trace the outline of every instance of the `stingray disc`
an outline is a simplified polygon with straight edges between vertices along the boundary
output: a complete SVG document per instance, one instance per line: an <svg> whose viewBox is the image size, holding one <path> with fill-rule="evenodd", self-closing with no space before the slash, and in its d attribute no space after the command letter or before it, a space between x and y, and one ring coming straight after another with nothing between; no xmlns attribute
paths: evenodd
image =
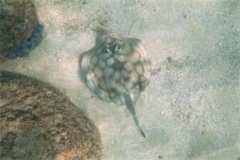
<svg viewBox="0 0 240 160"><path fill-rule="evenodd" d="M114 33L105 33L96 39L96 43L94 47L80 56L80 68L81 76L83 80L86 84L88 88L98 96L104 100L113 102L117 104L125 104L123 94L124 90L128 92L134 102L137 100L141 93L149 83L150 70L150 63L147 57L146 51L143 45L139 39L131 38L127 38L123 37L118 34Z"/></svg>

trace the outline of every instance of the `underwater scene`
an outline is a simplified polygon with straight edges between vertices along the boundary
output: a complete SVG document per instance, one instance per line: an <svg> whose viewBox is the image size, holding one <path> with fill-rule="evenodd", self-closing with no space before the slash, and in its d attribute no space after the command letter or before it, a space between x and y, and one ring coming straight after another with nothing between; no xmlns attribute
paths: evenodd
<svg viewBox="0 0 240 160"><path fill-rule="evenodd" d="M191 0L75 0L68 1L61 0L0 0L0 160L148 160L240 160L240 0L199 1Z"/></svg>

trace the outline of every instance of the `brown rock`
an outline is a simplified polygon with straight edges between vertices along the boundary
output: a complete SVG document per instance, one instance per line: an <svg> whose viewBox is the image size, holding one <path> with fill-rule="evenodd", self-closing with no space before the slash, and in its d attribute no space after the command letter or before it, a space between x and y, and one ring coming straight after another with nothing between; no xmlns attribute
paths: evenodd
<svg viewBox="0 0 240 160"><path fill-rule="evenodd" d="M29 159L33 160L37 159L52 160L64 160L101 159L101 142L99 133L93 122L86 117L81 110L77 108L69 101L67 97L62 94L56 89L47 84L41 82L37 80L19 74L2 71L0 73L0 155L1 159L13 159L24 160Z"/></svg>
<svg viewBox="0 0 240 160"><path fill-rule="evenodd" d="M37 17L35 5L33 4L32 0L0 0L0 38L1 36L0 43L0 63L5 62L8 58L8 54L12 53L11 47L16 46L21 47L21 43L32 37L33 32L36 30L35 28L38 23L38 19ZM9 58L12 59L14 58Z"/></svg>
<svg viewBox="0 0 240 160"><path fill-rule="evenodd" d="M37 23L38 25L38 20L36 12L36 8L31 0L0 0L0 34L1 38L0 45L0 53L5 51L14 45L19 45L23 39L24 40L25 40L31 37L36 25Z"/></svg>

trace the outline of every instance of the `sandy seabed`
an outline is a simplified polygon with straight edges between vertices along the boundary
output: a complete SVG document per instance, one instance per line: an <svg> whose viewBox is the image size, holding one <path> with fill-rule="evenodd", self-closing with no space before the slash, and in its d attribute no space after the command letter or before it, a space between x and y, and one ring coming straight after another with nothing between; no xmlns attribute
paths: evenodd
<svg viewBox="0 0 240 160"><path fill-rule="evenodd" d="M39 22L44 25L43 42L25 58L7 61L1 65L1 69L21 73L51 84L69 97L74 104L86 112L89 118L93 120L100 132L103 145L103 160L157 160L161 159L174 160L202 160L209 159L236 160L240 159L240 69L240 1L234 0L207 1L203 0L199 1L151 0L146 1L140 0L129 1L125 0L88 0L74 0L70 1L60 0L33 0L36 6ZM123 36L141 39L147 51L152 64L150 84L142 94L135 106L139 121L146 134L146 138L141 137L135 127L134 122L125 107L102 101L92 94L81 81L78 74L79 67L78 62L79 55L93 47L95 42L95 34L93 30L98 27L102 27L108 30L119 33Z"/></svg>

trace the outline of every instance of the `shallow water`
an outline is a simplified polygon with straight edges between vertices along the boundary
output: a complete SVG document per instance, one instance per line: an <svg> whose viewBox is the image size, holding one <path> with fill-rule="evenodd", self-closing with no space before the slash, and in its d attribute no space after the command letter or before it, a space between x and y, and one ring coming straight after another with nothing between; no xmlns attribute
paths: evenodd
<svg viewBox="0 0 240 160"><path fill-rule="evenodd" d="M44 25L43 40L39 46L30 53L29 57L7 61L1 65L1 69L13 71L34 77L42 81L50 83L66 95L77 106L81 107L94 122L99 129L103 144L103 159L137 160L180 159L193 159L197 160L208 159L230 159L237 160L240 156L240 83L239 79L240 59L240 19L240 2L236 0L228 1L191 1L177 2L172 0L168 1L130 1L119 0L113 2L109 0L86 2L82 0L67 1L61 0L34 0L39 18L39 22ZM92 94L81 81L78 74L78 56L93 47L95 43L95 33L92 29L103 27L108 30L119 33L123 36L141 39L151 60L152 66L150 84L142 93L135 106L139 121L146 135L145 139L136 131L134 122L125 107L102 101Z"/></svg>

